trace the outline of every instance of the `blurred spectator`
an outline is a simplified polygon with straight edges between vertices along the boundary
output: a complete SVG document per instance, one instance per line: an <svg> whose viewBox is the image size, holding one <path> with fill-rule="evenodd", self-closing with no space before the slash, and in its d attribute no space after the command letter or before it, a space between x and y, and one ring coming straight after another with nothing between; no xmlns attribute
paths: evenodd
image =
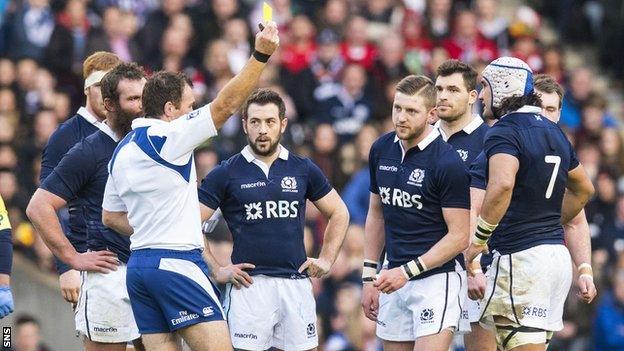
<svg viewBox="0 0 624 351"><path fill-rule="evenodd" d="M246 23L243 19L235 18L226 22L224 26L224 38L230 44L230 49L228 52L228 60L232 69L233 73L238 73L247 62L252 52L252 47L253 43L251 40L249 30Z"/></svg>
<svg viewBox="0 0 624 351"><path fill-rule="evenodd" d="M139 41L142 46L142 51L145 58L151 58L158 57L159 53L158 49L164 32L168 26L171 18L178 14L184 13L187 0L162 0L162 5L148 15L145 25L139 33ZM210 23L207 21L203 23Z"/></svg>
<svg viewBox="0 0 624 351"><path fill-rule="evenodd" d="M368 156L370 148L374 142L379 136L377 129L371 125L364 125L361 129L356 138L356 148L359 153L360 168L346 185L341 195L349 210L351 223L363 226L365 222L369 204L370 193L369 189L370 177L370 173L368 167Z"/></svg>
<svg viewBox="0 0 624 351"><path fill-rule="evenodd" d="M452 0L429 0L428 2L426 19L428 19L427 26L427 30L431 39L435 41L440 41L449 37L451 32L452 10Z"/></svg>
<svg viewBox="0 0 624 351"><path fill-rule="evenodd" d="M532 9L526 6L521 6L516 12L514 20L510 26L509 30L512 42L511 54L515 57L520 58L528 64L534 72L541 72L543 69L543 60L538 45L537 38L540 28L540 22L539 15Z"/></svg>
<svg viewBox="0 0 624 351"><path fill-rule="evenodd" d="M371 100L364 90L367 82L366 72L362 66L355 64L351 64L346 67L343 72L341 81L341 85L337 86L333 96L320 102L317 114L318 121L322 121L329 122L333 127L341 142L349 141L359 130L364 123L371 117L372 111L372 104Z"/></svg>
<svg viewBox="0 0 624 351"><path fill-rule="evenodd" d="M556 44L552 44L544 48L543 53L543 73L549 75L559 83L563 86L567 86L567 79L566 72L564 64L564 52L561 46Z"/></svg>
<svg viewBox="0 0 624 351"><path fill-rule="evenodd" d="M624 349L624 269L620 268L614 272L613 276L612 287L610 290L605 292L601 299L598 307L594 325L594 350L599 351L607 351L620 350Z"/></svg>
<svg viewBox="0 0 624 351"><path fill-rule="evenodd" d="M313 114L316 108L315 100L322 100L332 93L335 88L335 84L339 81L341 72L344 68L345 62L340 53L339 39L338 35L329 29L324 29L319 35L317 39L317 48L312 57L308 68L296 74L292 74L287 71L283 71L282 78L282 82L286 90L290 93L299 112L303 121Z"/></svg>
<svg viewBox="0 0 624 351"><path fill-rule="evenodd" d="M606 253L608 258L608 262L615 263L620 254L624 253L624 196L620 196L617 200L615 211L615 216L603 225L599 236L595 241L594 250L604 250Z"/></svg>
<svg viewBox="0 0 624 351"><path fill-rule="evenodd" d="M297 74L309 67L316 50L316 45L314 41L314 26L310 20L305 15L299 15L294 17L290 24L290 38L289 42L284 44L281 50L281 65L287 70L289 74Z"/></svg>
<svg viewBox="0 0 624 351"><path fill-rule="evenodd" d="M575 139L578 144L590 143L594 144L598 144L601 137L601 132L604 127L616 127L616 122L614 118L607 113L607 101L601 94L595 93L591 93L584 102L582 109L582 123L575 136Z"/></svg>
<svg viewBox="0 0 624 351"><path fill-rule="evenodd" d="M7 18L7 26L9 34L9 39L5 49L7 54L13 59L30 58L37 60L43 58L45 50L49 42L55 26L53 14L49 4L49 0L29 0L24 2L11 17Z"/></svg>
<svg viewBox="0 0 624 351"><path fill-rule="evenodd" d="M21 315L16 317L15 324L14 344L15 346L14 351L47 351L48 349L42 342L41 330L39 322L35 317L28 315Z"/></svg>
<svg viewBox="0 0 624 351"><path fill-rule="evenodd" d="M0 58L0 88L9 88L14 89L15 79L15 66L13 62L7 58Z"/></svg>
<svg viewBox="0 0 624 351"><path fill-rule="evenodd" d="M570 76L570 85L566 89L562 108L560 124L563 126L573 129L580 127L582 109L583 105L593 91L593 82L595 78L593 72L588 68L582 67L574 70Z"/></svg>
<svg viewBox="0 0 624 351"><path fill-rule="evenodd" d="M499 8L497 0L476 0L476 9L478 16L478 27L479 31L484 38L495 42L502 55L506 54L509 44L509 40L507 31L508 27L508 23L507 19L499 14Z"/></svg>
<svg viewBox="0 0 624 351"><path fill-rule="evenodd" d="M334 184L336 178L338 173L338 156L336 151L338 144L338 139L335 132L330 124L323 123L317 125L314 132L313 143L314 150L311 158L318 167L322 170L324 175L329 179L330 184Z"/></svg>
<svg viewBox="0 0 624 351"><path fill-rule="evenodd" d="M92 33L87 46L87 55L99 51L106 51L114 53L120 57L125 62L137 61L142 62L140 45L132 38L136 34L137 26L137 21L135 15L130 12L122 12L119 8L110 6L104 10L102 18L102 27Z"/></svg>
<svg viewBox="0 0 624 351"><path fill-rule="evenodd" d="M426 68L431 60L433 45L432 41L428 38L424 30L422 19L422 15L417 13L408 11L405 14L401 27L401 35L405 42L405 64L410 73L415 74L425 74Z"/></svg>
<svg viewBox="0 0 624 351"><path fill-rule="evenodd" d="M379 55L375 61L371 72L372 82L372 86L377 87L385 87L388 82L401 79L410 73L404 63L404 58L405 54L403 41L398 33L390 32L388 36L379 43ZM385 91L382 89L375 89L374 92L377 106L381 105L385 98Z"/></svg>
<svg viewBox="0 0 624 351"><path fill-rule="evenodd" d="M345 0L328 0L320 14L319 18L316 22L320 23L320 28L329 29L337 33L342 33L348 20L349 12L349 3Z"/></svg>
<svg viewBox="0 0 624 351"><path fill-rule="evenodd" d="M372 68L377 51L374 45L368 41L367 30L368 22L364 17L355 16L348 23L345 34L345 39L341 46L341 52L347 63L356 63L368 70Z"/></svg>
<svg viewBox="0 0 624 351"><path fill-rule="evenodd" d="M449 54L450 58L457 59L470 64L478 60L489 62L498 56L498 49L493 41L485 39L479 34L476 15L472 11L465 10L458 13L455 21L455 25L452 37L446 39L443 43L444 47Z"/></svg>

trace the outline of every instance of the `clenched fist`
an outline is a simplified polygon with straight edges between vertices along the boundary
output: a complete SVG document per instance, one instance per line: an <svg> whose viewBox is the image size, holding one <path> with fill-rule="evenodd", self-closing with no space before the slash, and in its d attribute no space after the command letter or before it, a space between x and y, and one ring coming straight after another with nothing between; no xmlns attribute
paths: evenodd
<svg viewBox="0 0 624 351"><path fill-rule="evenodd" d="M266 22L262 30L256 34L255 43L255 50L263 54L269 55L273 54L279 45L279 33L275 22Z"/></svg>

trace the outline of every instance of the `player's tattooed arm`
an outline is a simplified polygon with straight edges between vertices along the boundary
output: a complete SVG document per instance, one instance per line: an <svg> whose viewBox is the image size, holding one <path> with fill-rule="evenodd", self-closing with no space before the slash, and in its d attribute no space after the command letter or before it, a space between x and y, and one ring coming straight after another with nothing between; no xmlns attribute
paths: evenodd
<svg viewBox="0 0 624 351"><path fill-rule="evenodd" d="M323 244L318 258L308 258L304 264L300 266L299 272L307 271L310 277L320 278L329 272L330 269L337 257L344 240L349 222L349 214L345 204L336 191L332 189L329 193L313 203L325 217L328 221L324 236Z"/></svg>
<svg viewBox="0 0 624 351"><path fill-rule="evenodd" d="M116 212L104 210L102 212L102 221L104 225L118 233L124 235L129 236L133 234L133 228L130 224L128 219L127 212Z"/></svg>
<svg viewBox="0 0 624 351"><path fill-rule="evenodd" d="M211 102L210 109L211 114L215 127L218 129L226 122L228 118L236 112L251 93L256 86L266 63L259 61L256 57L251 57L241 71L227 83L225 87L220 91L215 99ZM263 30L256 35L255 42L255 50L265 55L270 55L276 50L279 45L279 35L277 25L273 22L268 22Z"/></svg>

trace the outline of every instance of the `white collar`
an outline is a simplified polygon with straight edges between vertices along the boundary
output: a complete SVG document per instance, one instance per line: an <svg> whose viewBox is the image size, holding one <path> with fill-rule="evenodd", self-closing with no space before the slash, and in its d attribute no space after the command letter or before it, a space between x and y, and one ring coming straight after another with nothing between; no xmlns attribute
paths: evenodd
<svg viewBox="0 0 624 351"><path fill-rule="evenodd" d="M422 140L417 145L417 146L421 151L423 150L429 145L439 136L440 136L440 130L437 128L433 128L429 134ZM395 142L399 141L399 137L395 135L394 143ZM403 146L400 142L399 144L403 151Z"/></svg>
<svg viewBox="0 0 624 351"><path fill-rule="evenodd" d="M514 112L525 113L541 113L542 109L540 107L529 105L525 105L516 111Z"/></svg>
<svg viewBox="0 0 624 351"><path fill-rule="evenodd" d="M248 145L246 146L245 146L241 152L242 156L250 163L257 159L256 158L252 151L251 147ZM288 160L289 155L289 151L284 147L280 144L279 147L280 147L280 151L277 157L283 160Z"/></svg>
<svg viewBox="0 0 624 351"><path fill-rule="evenodd" d="M119 142L120 138L117 135L106 122L105 120L104 123L100 123L98 126L99 129L110 137L116 142Z"/></svg>
<svg viewBox="0 0 624 351"><path fill-rule="evenodd" d="M142 127L148 127L157 124L161 124L168 123L168 122L160 120L161 119L152 118L148 118L140 117L142 118L137 118L132 121L132 129L136 129Z"/></svg>
<svg viewBox="0 0 624 351"><path fill-rule="evenodd" d="M103 122L98 121L96 117L92 114L84 107L80 107L77 113L79 115L89 122L91 124L95 126L97 126Z"/></svg>
<svg viewBox="0 0 624 351"><path fill-rule="evenodd" d="M480 126L484 123L483 119L477 114L475 115L474 115L472 120L462 129L465 133L469 135L473 132ZM441 120L438 120L434 125L435 128L438 129L441 135L446 142L449 138L441 127Z"/></svg>

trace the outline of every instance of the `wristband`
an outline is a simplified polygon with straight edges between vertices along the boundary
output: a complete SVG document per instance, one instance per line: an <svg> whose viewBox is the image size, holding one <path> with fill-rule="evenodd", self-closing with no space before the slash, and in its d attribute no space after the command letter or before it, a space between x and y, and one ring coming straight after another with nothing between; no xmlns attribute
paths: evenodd
<svg viewBox="0 0 624 351"><path fill-rule="evenodd" d="M588 268L591 271L593 271L592 266L588 263L583 263L578 266L577 271L581 272L580 271L584 268Z"/></svg>
<svg viewBox="0 0 624 351"><path fill-rule="evenodd" d="M427 269L427 268L423 261L421 257L419 257L415 260L409 261L409 262L401 266L401 268L406 278L409 280L418 275L428 270Z"/></svg>
<svg viewBox="0 0 624 351"><path fill-rule="evenodd" d="M252 54L253 57L258 61L263 63L267 63L271 55L268 55L260 52L256 50L254 50Z"/></svg>
<svg viewBox="0 0 624 351"><path fill-rule="evenodd" d="M493 232L499 224L491 224L482 219L480 215L477 219L477 227L475 232L472 238L472 243L479 245L485 245L488 241Z"/></svg>
<svg viewBox="0 0 624 351"><path fill-rule="evenodd" d="M378 262L366 259L365 259L363 264L362 277L362 282L365 283L370 283L374 282L376 276L377 270Z"/></svg>

